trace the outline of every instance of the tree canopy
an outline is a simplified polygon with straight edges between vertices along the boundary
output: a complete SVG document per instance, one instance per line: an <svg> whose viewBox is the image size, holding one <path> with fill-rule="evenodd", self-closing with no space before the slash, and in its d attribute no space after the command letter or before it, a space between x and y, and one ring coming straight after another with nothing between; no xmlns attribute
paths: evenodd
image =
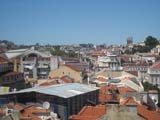
<svg viewBox="0 0 160 120"><path fill-rule="evenodd" d="M156 47L157 44L158 46L159 42L157 39L157 38L150 36L149 36L145 39L144 43L145 41L145 46L147 46L150 50L155 47Z"/></svg>

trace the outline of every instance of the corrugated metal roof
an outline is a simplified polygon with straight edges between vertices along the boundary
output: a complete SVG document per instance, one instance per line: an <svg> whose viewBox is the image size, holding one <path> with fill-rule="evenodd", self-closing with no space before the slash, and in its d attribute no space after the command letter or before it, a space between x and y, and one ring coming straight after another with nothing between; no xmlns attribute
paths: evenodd
<svg viewBox="0 0 160 120"><path fill-rule="evenodd" d="M93 91L98 90L99 88L86 85L77 83L69 83L67 84L63 84L57 85L47 86L35 87L26 89L12 93L7 93L10 94L24 93L31 92L36 92L45 94L50 95L58 96L63 98L67 98L72 97L77 95L82 94Z"/></svg>
<svg viewBox="0 0 160 120"><path fill-rule="evenodd" d="M9 60L10 59L11 59L23 54L24 53L19 52L21 53L7 53L9 52L5 53L5 54Z"/></svg>

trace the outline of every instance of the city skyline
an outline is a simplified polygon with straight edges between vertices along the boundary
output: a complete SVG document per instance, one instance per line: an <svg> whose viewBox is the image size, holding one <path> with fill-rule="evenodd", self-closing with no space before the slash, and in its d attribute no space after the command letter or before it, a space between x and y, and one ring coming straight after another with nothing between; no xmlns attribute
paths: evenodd
<svg viewBox="0 0 160 120"><path fill-rule="evenodd" d="M146 0L136 0L132 1L124 0L119 1L113 0L103 0L99 1L91 0L86 1L84 0L71 0L67 1L63 0L62 1L56 0L46 0L48 1L36 0L32 1L32 0L23 1L19 0L0 0L0 20L1 18L0 27L0 39L9 40L18 44L33 44L37 43L44 44L77 44L81 43L106 44L122 44L126 43L127 37L132 36L134 42L140 42L144 41L147 36L151 35L160 40L159 30L160 32L160 23L159 25L160 18L159 14L160 8L159 6L160 2L159 0L152 0L154 1Z"/></svg>

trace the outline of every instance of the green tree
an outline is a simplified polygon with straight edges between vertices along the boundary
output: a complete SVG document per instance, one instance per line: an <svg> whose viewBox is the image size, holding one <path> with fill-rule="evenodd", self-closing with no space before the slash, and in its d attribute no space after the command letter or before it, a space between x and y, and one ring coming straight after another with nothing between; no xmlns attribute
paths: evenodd
<svg viewBox="0 0 160 120"><path fill-rule="evenodd" d="M156 47L157 44L158 46L159 42L157 39L157 38L150 36L148 36L145 41L144 41L146 46L149 47L150 50L155 47Z"/></svg>

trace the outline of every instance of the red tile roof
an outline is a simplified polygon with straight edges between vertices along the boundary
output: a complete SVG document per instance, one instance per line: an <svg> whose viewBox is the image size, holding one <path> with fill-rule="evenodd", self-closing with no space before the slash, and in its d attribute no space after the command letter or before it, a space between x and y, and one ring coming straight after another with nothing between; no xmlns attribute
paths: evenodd
<svg viewBox="0 0 160 120"><path fill-rule="evenodd" d="M138 71L124 71L127 72L133 75L138 77Z"/></svg>
<svg viewBox="0 0 160 120"><path fill-rule="evenodd" d="M137 66L149 66L149 65L145 60L141 60L141 61L136 63Z"/></svg>
<svg viewBox="0 0 160 120"><path fill-rule="evenodd" d="M154 69L160 69L160 61L159 61L155 63L149 68Z"/></svg>
<svg viewBox="0 0 160 120"><path fill-rule="evenodd" d="M97 80L101 82L106 82L106 79L103 77L98 77Z"/></svg>
<svg viewBox="0 0 160 120"><path fill-rule="evenodd" d="M93 52L92 52L91 56L93 57L104 56L105 55L104 51L95 51Z"/></svg>
<svg viewBox="0 0 160 120"><path fill-rule="evenodd" d="M59 84L58 80L49 80L51 81L47 81L40 84L39 86L47 86Z"/></svg>
<svg viewBox="0 0 160 120"><path fill-rule="evenodd" d="M0 115L4 115L6 112L4 110L0 109Z"/></svg>
<svg viewBox="0 0 160 120"><path fill-rule="evenodd" d="M131 61L131 57L127 55L121 55L121 58L122 62L126 63L124 62L130 62Z"/></svg>
<svg viewBox="0 0 160 120"><path fill-rule="evenodd" d="M156 111L154 111L148 110L147 106L143 105L138 105L137 110L138 114L144 118L148 120L160 120L160 112Z"/></svg>
<svg viewBox="0 0 160 120"><path fill-rule="evenodd" d="M75 66L73 65L66 64L66 66L70 68L75 71L80 72L81 72L81 70Z"/></svg>
<svg viewBox="0 0 160 120"><path fill-rule="evenodd" d="M49 113L51 111L48 109L40 109L33 105L31 105L26 107L20 111L21 113L21 118L19 119L23 119L27 117L32 118L32 120L41 120L36 114L35 116L36 113L41 114Z"/></svg>
<svg viewBox="0 0 160 120"><path fill-rule="evenodd" d="M106 106L104 105L98 105L96 106L86 106L82 108L82 110L77 114L79 115L74 115L69 118L71 120L96 120L101 117L105 114L106 114Z"/></svg>
<svg viewBox="0 0 160 120"><path fill-rule="evenodd" d="M137 101L135 101L133 97L129 97L125 98L122 102L121 100L120 105L124 105L122 106L127 105L138 105Z"/></svg>
<svg viewBox="0 0 160 120"><path fill-rule="evenodd" d="M7 107L12 108L16 110L22 110L24 107L18 104L13 103L9 103L8 105L7 103Z"/></svg>
<svg viewBox="0 0 160 120"><path fill-rule="evenodd" d="M99 91L99 102L103 103L108 102L112 102L113 101L118 102L119 100L119 94L118 93L113 96L114 95L109 92L111 90L119 91L118 90L117 86L113 85L109 85L111 86L102 86Z"/></svg>
<svg viewBox="0 0 160 120"><path fill-rule="evenodd" d="M122 94L126 93L127 92L134 92L136 90L131 89L133 88L127 87L118 87L119 93Z"/></svg>
<svg viewBox="0 0 160 120"><path fill-rule="evenodd" d="M133 92L134 90L128 87L118 87L114 85L110 85L108 86L102 86L99 91L99 102L103 103L106 102L113 102L111 101L115 102L119 102L120 98L120 94L121 95L127 92ZM113 95L113 94L110 93L110 90L113 90L117 92L117 93Z"/></svg>
<svg viewBox="0 0 160 120"><path fill-rule="evenodd" d="M9 61L7 60L2 57L0 57L0 64L3 63L4 63Z"/></svg>
<svg viewBox="0 0 160 120"><path fill-rule="evenodd" d="M74 79L73 79L68 76L64 76L59 79L61 80L65 83L73 83L74 81Z"/></svg>

